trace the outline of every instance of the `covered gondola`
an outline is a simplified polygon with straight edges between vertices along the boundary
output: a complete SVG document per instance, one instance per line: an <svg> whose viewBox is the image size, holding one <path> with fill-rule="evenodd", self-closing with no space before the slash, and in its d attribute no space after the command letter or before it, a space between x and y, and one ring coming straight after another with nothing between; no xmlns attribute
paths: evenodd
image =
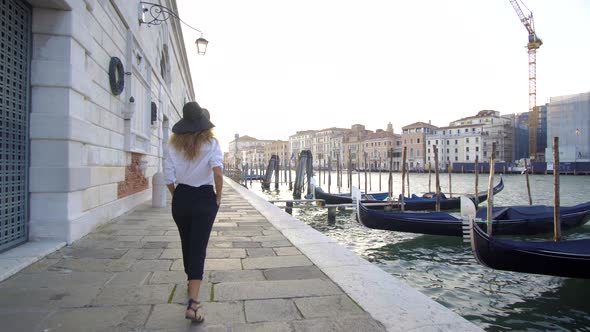
<svg viewBox="0 0 590 332"><path fill-rule="evenodd" d="M414 195L410 197L404 197L404 209L407 211L430 211L435 210L436 202L436 194L429 193L422 197ZM456 210L460 209L460 197L448 197L441 193L440 202L440 210ZM493 195L495 195L502 191L504 188L503 178L500 178L499 182L493 189ZM482 191L478 193L477 202L480 203L487 200L487 191ZM475 199L473 195L467 195L471 200L475 202Z"/></svg>
<svg viewBox="0 0 590 332"><path fill-rule="evenodd" d="M483 265L495 269L518 272L577 278L590 278L590 239L567 240L557 241L522 241L503 239L488 236L486 232L479 226L472 224L471 229L471 240L473 253L478 261Z"/></svg>
<svg viewBox="0 0 590 332"><path fill-rule="evenodd" d="M315 198L324 200L326 204L351 204L352 202L351 193L326 193L323 189L319 187L315 187ZM370 192L367 194L362 194L361 200L364 202L383 202L384 199L387 198L388 194L387 192Z"/></svg>
<svg viewBox="0 0 590 332"><path fill-rule="evenodd" d="M361 203L358 206L358 218L360 223L369 228L412 233L454 236L462 236L462 226L463 220L445 212L411 212L389 211L371 209ZM492 219L493 234L510 235L530 235L553 232L553 206L516 206L514 207L501 207L493 208ZM566 230L582 225L590 220L590 202L568 207L561 207L560 212L562 223L562 229ZM486 215L486 209L480 209L477 213L478 224L485 225Z"/></svg>
<svg viewBox="0 0 590 332"><path fill-rule="evenodd" d="M422 197L414 195L411 197L405 197L404 202L404 209L407 211L430 211L435 210L436 202L436 196L430 193ZM319 187L315 187L315 199L323 199L328 204L348 204L352 203L351 193L343 193L335 194L327 193ZM440 200L440 210L458 210L460 207L460 196L449 198L442 194ZM367 203L383 202L389 193L385 192L371 192L367 194L363 194L361 201ZM498 184L493 189L493 194L495 195L503 190L504 186L503 179L501 178ZM478 202L481 203L487 199L487 191L483 191L478 194ZM475 201L473 195L467 195L471 200ZM400 200L398 200L393 203L399 207Z"/></svg>

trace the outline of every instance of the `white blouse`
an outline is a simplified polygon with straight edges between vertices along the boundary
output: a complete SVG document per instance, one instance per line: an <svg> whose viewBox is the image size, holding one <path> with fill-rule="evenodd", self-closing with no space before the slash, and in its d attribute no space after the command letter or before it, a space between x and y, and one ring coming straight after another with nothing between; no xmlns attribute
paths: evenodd
<svg viewBox="0 0 590 332"><path fill-rule="evenodd" d="M193 160L187 160L182 152L177 151L172 144L168 144L168 155L164 162L164 175L166 184L185 184L194 187L198 187L204 185L214 185L213 167L223 167L223 154L217 140L211 139L208 143L202 144L200 154Z"/></svg>

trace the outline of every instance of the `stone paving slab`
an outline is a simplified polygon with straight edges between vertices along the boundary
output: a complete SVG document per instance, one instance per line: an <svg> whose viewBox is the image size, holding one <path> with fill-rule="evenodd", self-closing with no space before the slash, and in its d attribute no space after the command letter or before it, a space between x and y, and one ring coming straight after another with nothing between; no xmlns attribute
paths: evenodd
<svg viewBox="0 0 590 332"><path fill-rule="evenodd" d="M220 301L235 300L260 299L285 298L342 294L341 290L329 280L321 279L308 279L304 280L279 280L265 281L243 282L228 282L219 284L214 286L215 299Z"/></svg>
<svg viewBox="0 0 590 332"><path fill-rule="evenodd" d="M440 314L440 305L428 299L427 310L416 316L425 306L414 303L405 311L400 307L388 313L392 304L382 300L383 293L388 297L400 296L404 301L413 302L412 293L401 287L387 286L393 277L339 246L335 242L226 178L223 201L212 231L199 297L206 319L203 324L193 324L184 318L187 290L179 235L170 213L169 199L167 208L152 208L148 202L100 227L80 240L43 258L0 283L0 329L10 331L241 331L252 332L343 331L405 331L409 330L476 331L476 327L447 310ZM367 283L368 275L378 270L379 278ZM17 256L5 259L21 259Z"/></svg>

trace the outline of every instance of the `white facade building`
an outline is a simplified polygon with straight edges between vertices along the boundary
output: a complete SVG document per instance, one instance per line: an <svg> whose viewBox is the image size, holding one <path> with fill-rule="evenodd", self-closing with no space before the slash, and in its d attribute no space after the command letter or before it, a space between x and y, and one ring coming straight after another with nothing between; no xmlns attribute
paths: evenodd
<svg viewBox="0 0 590 332"><path fill-rule="evenodd" d="M492 144L496 143L496 152L495 161L514 161L513 138L514 132L511 118L501 117L499 111L489 110L481 110L477 115L460 119L450 123L448 127L464 126L472 128L468 131L476 132L479 125L481 125L481 147L482 153L479 157L480 162L489 160ZM463 162L472 162L465 159ZM464 132L467 129L463 128Z"/></svg>
<svg viewBox="0 0 590 332"><path fill-rule="evenodd" d="M172 19L159 26L149 27L138 22L139 1L133 0L4 0L2 4L2 21L13 20L9 34L15 45L2 45L3 64L1 74L5 88L0 93L7 106L3 105L1 128L3 145L6 150L0 157L5 169L0 169L3 187L12 189L3 193L16 198L10 207L0 202L2 234L9 229L10 236L0 236L0 252L25 241L46 239L70 243L85 235L98 225L124 213L151 197L151 176L161 169L169 128L181 117L183 103L194 99L193 87L179 21ZM162 4L176 11L176 0L161 0ZM7 214L8 209L13 209L15 213ZM212 110L212 121L217 116Z"/></svg>
<svg viewBox="0 0 590 332"><path fill-rule="evenodd" d="M265 147L273 143L273 140L260 140L254 137L244 135L246 136L238 137L229 143L227 156L225 163L235 167L236 157L241 165L248 163L249 167L258 167L263 166L268 162L265 153Z"/></svg>
<svg viewBox="0 0 590 332"><path fill-rule="evenodd" d="M289 136L289 144L291 153L293 154L296 159L299 155L302 150L311 150L313 145L313 138L315 134L316 130L307 130L305 131L300 131L296 132L296 134Z"/></svg>
<svg viewBox="0 0 590 332"><path fill-rule="evenodd" d="M483 156L482 149L483 143L482 136L484 131L482 123L473 125L461 125L449 127L441 127L433 130L431 134L426 135L426 156L427 154L426 168L434 169L434 147L438 148L438 163L439 169L446 169L454 162L474 162L477 157L481 162Z"/></svg>
<svg viewBox="0 0 590 332"><path fill-rule="evenodd" d="M339 128L332 127L332 128L323 129L314 132L312 139L312 144L311 151L314 158L313 162L315 166L319 166L323 167L328 164L328 160L334 153L334 158L336 152L334 149L334 145L332 141L335 137L341 136L351 132L351 129Z"/></svg>

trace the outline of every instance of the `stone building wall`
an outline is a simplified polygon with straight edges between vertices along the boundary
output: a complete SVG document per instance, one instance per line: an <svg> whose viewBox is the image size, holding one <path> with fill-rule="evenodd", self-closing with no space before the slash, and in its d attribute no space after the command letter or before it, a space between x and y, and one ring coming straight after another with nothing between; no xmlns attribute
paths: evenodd
<svg viewBox="0 0 590 332"><path fill-rule="evenodd" d="M72 242L86 234L97 226L128 211L151 196L151 176L162 168L162 158L169 129L181 116L183 103L195 98L179 21L171 20L160 26L149 27L138 22L138 0L29 0L29 4L33 7L33 37L31 70L30 173L30 240L48 238ZM120 59L124 69L124 90L118 95L113 93L109 79L109 66L112 57ZM175 0L162 0L161 4L176 10ZM157 118L152 122L151 114L152 102L157 107Z"/></svg>

